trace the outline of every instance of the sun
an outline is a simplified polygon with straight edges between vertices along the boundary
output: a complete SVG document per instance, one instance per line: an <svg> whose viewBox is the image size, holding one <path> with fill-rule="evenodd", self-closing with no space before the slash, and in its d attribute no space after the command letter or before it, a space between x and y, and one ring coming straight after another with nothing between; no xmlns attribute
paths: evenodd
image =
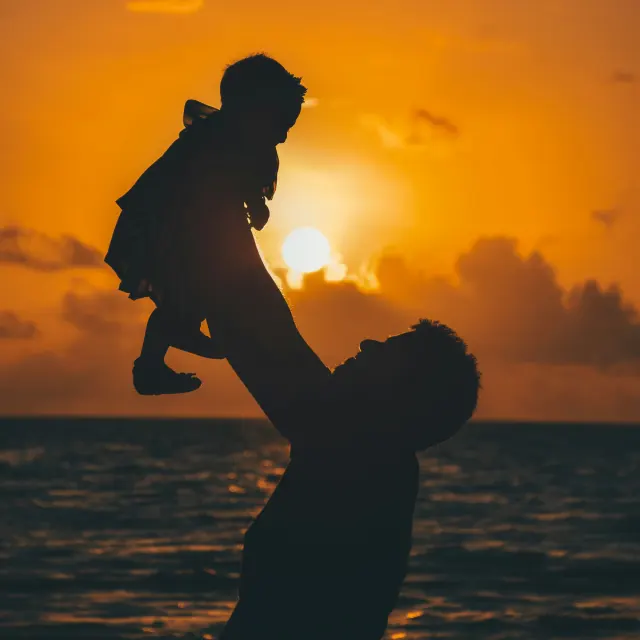
<svg viewBox="0 0 640 640"><path fill-rule="evenodd" d="M299 273L309 273L317 271L328 265L331 261L331 247L326 237L318 230L312 227L302 227L296 229L289 234L282 245L282 256L287 266L292 270Z"/></svg>

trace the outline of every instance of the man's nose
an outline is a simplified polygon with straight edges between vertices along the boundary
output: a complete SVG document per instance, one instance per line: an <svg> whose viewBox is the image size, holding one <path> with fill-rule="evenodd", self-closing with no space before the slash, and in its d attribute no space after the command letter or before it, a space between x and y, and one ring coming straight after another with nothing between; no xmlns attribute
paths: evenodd
<svg viewBox="0 0 640 640"><path fill-rule="evenodd" d="M383 343L379 341L371 339L364 339L360 344L360 352L366 351L364 350L369 351L375 349L379 349Z"/></svg>

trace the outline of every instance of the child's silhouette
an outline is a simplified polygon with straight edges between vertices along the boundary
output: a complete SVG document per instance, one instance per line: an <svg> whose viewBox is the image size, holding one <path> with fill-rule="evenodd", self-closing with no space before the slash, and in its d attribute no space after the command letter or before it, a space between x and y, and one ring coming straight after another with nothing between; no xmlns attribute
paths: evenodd
<svg viewBox="0 0 640 640"><path fill-rule="evenodd" d="M259 54L241 60L227 67L220 84L221 108L216 109L194 100L186 101L183 119L185 127L163 156L148 168L130 190L116 202L122 208L105 261L121 279L120 288L133 299L148 297L157 305L149 319L140 357L134 363L133 380L136 390L144 395L190 392L200 387L201 381L193 374L175 372L163 362L170 346L208 358L224 358L225 354L213 327L209 327L211 338L200 331L205 315L199 288L201 263L194 257L195 247L191 246L195 238L211 243L210 251L216 251L216 222L223 223L225 216L244 216L252 227L261 230L270 218L265 200L274 196L279 164L276 145L285 141L289 130L298 119L306 90L299 80L272 58ZM215 275L223 280L225 273Z"/></svg>

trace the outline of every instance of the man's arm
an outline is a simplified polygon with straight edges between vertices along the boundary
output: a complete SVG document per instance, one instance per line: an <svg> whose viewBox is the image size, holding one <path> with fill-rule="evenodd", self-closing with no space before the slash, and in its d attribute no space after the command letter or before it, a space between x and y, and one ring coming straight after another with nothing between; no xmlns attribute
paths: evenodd
<svg viewBox="0 0 640 640"><path fill-rule="evenodd" d="M275 287L279 300L265 300L264 290L258 292L253 285L244 289L243 294L226 303L215 324L216 330L220 330L228 362L278 431L291 442L306 436L302 432L311 429L315 421L311 419L321 410L323 397L331 378L331 373L301 336L281 292ZM256 300L257 297L261 303L255 306L245 304L245 300Z"/></svg>
<svg viewBox="0 0 640 640"><path fill-rule="evenodd" d="M191 204L188 246L195 252L194 263L200 266L196 288L204 298L206 316L211 335L219 336L223 344L227 360L273 424L288 440L294 440L305 426L310 424L306 408L319 405L323 387L331 377L329 370L301 336L285 299L264 264L247 220L239 206L237 175L221 171L205 140L194 139L195 150L181 169L186 177L185 190Z"/></svg>
<svg viewBox="0 0 640 640"><path fill-rule="evenodd" d="M213 279L205 289L210 291L207 318L211 332L220 335L229 363L279 432L291 441L301 435L300 431L311 426L314 421L309 419L321 409L323 396L331 378L330 371L301 336L285 298L268 272L259 254L252 234L246 221L237 218L232 225L225 225L225 251L213 257L213 272L224 273L226 277Z"/></svg>

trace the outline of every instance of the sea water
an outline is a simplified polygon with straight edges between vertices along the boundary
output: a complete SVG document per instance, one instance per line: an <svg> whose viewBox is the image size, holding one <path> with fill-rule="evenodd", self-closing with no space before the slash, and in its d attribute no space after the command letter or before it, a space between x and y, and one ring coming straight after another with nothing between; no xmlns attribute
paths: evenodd
<svg viewBox="0 0 640 640"><path fill-rule="evenodd" d="M235 603L243 533L269 496L287 465L287 447L267 423L252 421L35 419L0 421L0 637L13 639L216 638ZM566 638L640 639L640 427L605 425L505 424L472 424L447 443L421 454L421 488L415 516L413 549L406 583L389 625L387 638L414 640L432 638L508 640Z"/></svg>

